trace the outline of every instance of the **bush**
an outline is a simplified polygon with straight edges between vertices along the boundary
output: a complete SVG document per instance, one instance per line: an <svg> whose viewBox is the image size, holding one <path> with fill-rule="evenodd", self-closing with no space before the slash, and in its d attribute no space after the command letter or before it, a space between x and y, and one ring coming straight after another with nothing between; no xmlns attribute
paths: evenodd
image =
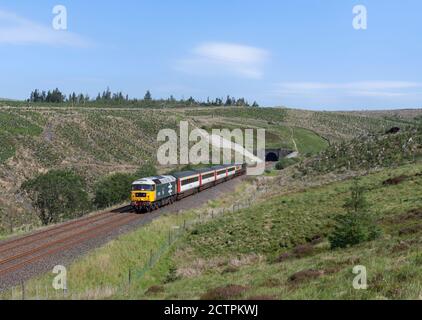
<svg viewBox="0 0 422 320"><path fill-rule="evenodd" d="M110 175L104 178L98 182L94 185L94 203L97 208L105 208L122 202L129 199L131 188L131 183L135 180L134 176L130 174L116 173L117 174Z"/></svg>
<svg viewBox="0 0 422 320"><path fill-rule="evenodd" d="M234 285L230 284L223 287L220 287L212 289L201 295L200 299L203 300L233 300L237 298L243 294L244 292L248 290L248 287L238 285Z"/></svg>
<svg viewBox="0 0 422 320"><path fill-rule="evenodd" d="M150 163L146 163L137 170L135 174L135 178L134 180L147 177L155 176L157 175L157 171L155 166L154 165Z"/></svg>
<svg viewBox="0 0 422 320"><path fill-rule="evenodd" d="M135 174L130 174L118 173L105 177L94 185L94 203L97 208L105 208L129 200L132 182L138 179L157 175L157 171L154 165L150 163L146 163L137 170Z"/></svg>
<svg viewBox="0 0 422 320"><path fill-rule="evenodd" d="M82 216L90 207L88 194L85 190L85 184L81 177L71 171L54 170L26 182L22 185L22 189L27 192L29 197L32 201L33 205L38 209L39 218L44 225L58 222L62 220Z"/></svg>
<svg viewBox="0 0 422 320"><path fill-rule="evenodd" d="M329 237L332 249L339 248L344 248L356 245L363 242L374 240L380 236L380 230L368 209L369 206L364 195L365 189L359 185L358 180L355 180L351 188L351 198L347 199L344 206L346 210L346 214L339 215L336 219L336 225L334 231Z"/></svg>
<svg viewBox="0 0 422 320"><path fill-rule="evenodd" d="M298 161L297 159L293 158L284 158L277 162L275 167L277 171L278 170L282 170L297 163Z"/></svg>

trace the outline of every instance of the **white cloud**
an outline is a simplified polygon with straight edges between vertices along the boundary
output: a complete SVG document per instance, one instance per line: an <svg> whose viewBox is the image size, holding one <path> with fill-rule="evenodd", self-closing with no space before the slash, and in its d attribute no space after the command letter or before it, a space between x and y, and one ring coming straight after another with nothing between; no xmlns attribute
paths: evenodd
<svg viewBox="0 0 422 320"><path fill-rule="evenodd" d="M217 42L207 42L199 45L194 48L190 57L178 61L176 69L193 74L208 75L222 75L232 74L243 77L258 79L263 76L263 67L269 56L269 52L263 49L238 44Z"/></svg>
<svg viewBox="0 0 422 320"><path fill-rule="evenodd" d="M363 81L359 82L339 83L309 82L301 82L279 83L275 85L274 94L282 96L313 95L318 96L323 95L354 96L382 98L389 97L400 97L417 94L421 94L422 87L422 83L402 81Z"/></svg>
<svg viewBox="0 0 422 320"><path fill-rule="evenodd" d="M19 16L13 13L0 10L0 45L4 44L15 45L42 44L46 45L61 46L86 47L90 45L90 42L77 34L67 31L58 31L53 29L52 26L45 26L27 19Z"/></svg>

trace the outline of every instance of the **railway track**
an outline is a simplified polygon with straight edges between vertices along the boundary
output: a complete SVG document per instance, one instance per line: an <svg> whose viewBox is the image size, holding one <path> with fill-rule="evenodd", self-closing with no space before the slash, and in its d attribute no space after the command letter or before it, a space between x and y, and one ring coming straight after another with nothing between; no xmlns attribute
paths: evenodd
<svg viewBox="0 0 422 320"><path fill-rule="evenodd" d="M121 228L131 227L146 223L163 213L187 208L196 207L199 203L203 203L223 192L234 187L227 184L221 184L194 197L188 197L167 208L163 206L158 214L148 214L142 215L134 214L131 206L127 206L111 211L104 212L71 221L23 236L0 242L0 291L6 289L34 276L48 270L53 266L73 259L90 250L119 234Z"/></svg>
<svg viewBox="0 0 422 320"><path fill-rule="evenodd" d="M25 236L0 243L0 277L7 275L24 267L42 259L60 252L71 247L76 246L101 235L107 232L130 223L141 218L137 215L122 215L131 211L131 207L127 206L109 212L105 212L84 218L72 221Z"/></svg>

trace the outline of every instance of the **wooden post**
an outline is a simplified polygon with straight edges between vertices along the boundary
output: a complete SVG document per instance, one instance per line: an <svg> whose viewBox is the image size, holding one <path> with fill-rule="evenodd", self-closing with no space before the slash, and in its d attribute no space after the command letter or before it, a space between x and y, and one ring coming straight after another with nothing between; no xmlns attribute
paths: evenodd
<svg viewBox="0 0 422 320"><path fill-rule="evenodd" d="M11 215L9 215L9 220L10 230L10 234L13 234L14 225L13 224L13 219Z"/></svg>

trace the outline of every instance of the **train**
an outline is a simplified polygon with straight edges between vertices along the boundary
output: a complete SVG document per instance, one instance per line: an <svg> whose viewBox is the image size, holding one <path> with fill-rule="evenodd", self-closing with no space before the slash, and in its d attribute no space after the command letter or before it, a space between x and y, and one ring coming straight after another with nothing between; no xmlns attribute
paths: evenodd
<svg viewBox="0 0 422 320"><path fill-rule="evenodd" d="M132 183L131 200L131 206L133 210L139 213L144 212L150 212L171 204L182 199L232 179L245 175L247 168L246 164L232 164L228 165L223 165L189 171L178 172L170 174L144 178L137 180Z"/></svg>

